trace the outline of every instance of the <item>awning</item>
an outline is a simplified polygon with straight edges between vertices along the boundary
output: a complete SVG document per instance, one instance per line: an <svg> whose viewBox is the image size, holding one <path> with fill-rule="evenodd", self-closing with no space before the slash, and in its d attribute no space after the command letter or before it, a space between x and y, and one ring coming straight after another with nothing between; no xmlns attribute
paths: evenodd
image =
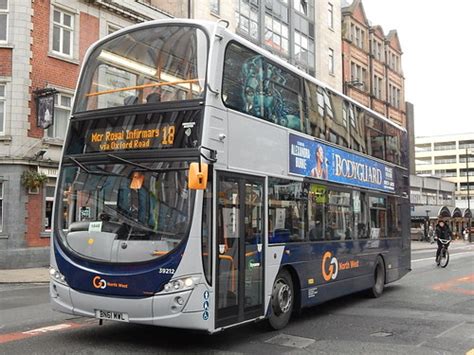
<svg viewBox="0 0 474 355"><path fill-rule="evenodd" d="M462 218L463 216L463 214L460 209L456 207L452 212L451 217L454 218Z"/></svg>
<svg viewBox="0 0 474 355"><path fill-rule="evenodd" d="M412 206L411 219L425 219L427 218L432 219L436 219L439 217L446 218L450 218L451 214L450 209L446 206L442 206L442 207L434 205L426 205L422 206Z"/></svg>
<svg viewBox="0 0 474 355"><path fill-rule="evenodd" d="M463 213L464 218L468 219L472 219L472 211L470 209L466 208Z"/></svg>
<svg viewBox="0 0 474 355"><path fill-rule="evenodd" d="M446 206L444 206L440 208L438 215L439 216L443 218L447 218L451 217L451 213L448 207Z"/></svg>
<svg viewBox="0 0 474 355"><path fill-rule="evenodd" d="M453 218L457 218L472 219L472 211L468 208L461 210L460 208L451 206L443 206L427 205L425 206L412 206L411 211L411 219L422 219L426 220L427 218L431 219L446 218L446 219Z"/></svg>

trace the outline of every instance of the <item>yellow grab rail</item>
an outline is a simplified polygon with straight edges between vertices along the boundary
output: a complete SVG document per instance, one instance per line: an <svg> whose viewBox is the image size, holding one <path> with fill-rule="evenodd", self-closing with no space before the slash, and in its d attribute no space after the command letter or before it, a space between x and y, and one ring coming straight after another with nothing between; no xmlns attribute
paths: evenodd
<svg viewBox="0 0 474 355"><path fill-rule="evenodd" d="M101 91L93 93L89 93L84 96L88 97L99 96L101 95L108 94L136 89L141 89L151 87L157 87L171 85L175 85L192 83L200 80L202 79L191 79L187 80L183 80L171 82L153 83L133 86L127 87L108 90Z"/></svg>

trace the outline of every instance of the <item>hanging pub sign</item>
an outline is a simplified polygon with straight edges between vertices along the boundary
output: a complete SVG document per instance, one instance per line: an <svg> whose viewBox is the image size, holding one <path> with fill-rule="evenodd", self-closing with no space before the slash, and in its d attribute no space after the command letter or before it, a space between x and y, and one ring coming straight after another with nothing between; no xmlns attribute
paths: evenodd
<svg viewBox="0 0 474 355"><path fill-rule="evenodd" d="M57 92L57 90L51 88L35 89L34 93L36 96L37 120L37 127L42 127L40 128L46 129L51 126L54 122L54 117L55 95Z"/></svg>

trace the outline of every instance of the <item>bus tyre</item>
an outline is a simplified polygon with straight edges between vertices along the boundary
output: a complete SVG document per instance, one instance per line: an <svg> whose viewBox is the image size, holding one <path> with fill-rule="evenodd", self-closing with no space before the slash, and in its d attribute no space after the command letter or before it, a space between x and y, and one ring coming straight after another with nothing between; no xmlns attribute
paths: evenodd
<svg viewBox="0 0 474 355"><path fill-rule="evenodd" d="M370 297L377 298L381 296L383 292L385 283L385 268L383 260L379 257L377 257L377 259L374 271L374 283L371 289L368 290L369 292Z"/></svg>
<svg viewBox="0 0 474 355"><path fill-rule="evenodd" d="M279 330L286 326L291 316L294 304L294 295L293 284L290 273L285 270L281 270L277 276L273 286L271 301L271 308L272 306L271 314L269 318L269 323L272 329Z"/></svg>

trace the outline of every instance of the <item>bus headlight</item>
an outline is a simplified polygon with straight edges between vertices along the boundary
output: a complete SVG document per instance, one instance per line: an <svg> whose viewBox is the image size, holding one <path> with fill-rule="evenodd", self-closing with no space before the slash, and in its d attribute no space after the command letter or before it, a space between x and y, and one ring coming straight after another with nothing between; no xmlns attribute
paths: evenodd
<svg viewBox="0 0 474 355"><path fill-rule="evenodd" d="M51 278L56 281L64 285L68 286L68 285L65 279L65 276L60 273L59 271L52 267L50 267L49 272Z"/></svg>
<svg viewBox="0 0 474 355"><path fill-rule="evenodd" d="M166 293L177 292L185 290L192 289L199 281L199 277L194 277L188 276L190 277L186 277L172 280L166 284L165 284L164 288L162 292Z"/></svg>

